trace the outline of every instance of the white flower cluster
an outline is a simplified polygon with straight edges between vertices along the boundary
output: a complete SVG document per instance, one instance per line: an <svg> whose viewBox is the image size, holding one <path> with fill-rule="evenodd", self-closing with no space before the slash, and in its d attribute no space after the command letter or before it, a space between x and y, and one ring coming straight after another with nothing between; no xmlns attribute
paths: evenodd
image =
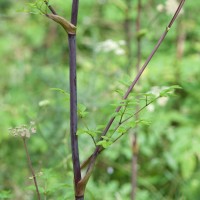
<svg viewBox="0 0 200 200"><path fill-rule="evenodd" d="M9 128L10 134L14 136L19 136L25 138L29 138L32 136L30 135L36 133L36 131L35 122L31 121L29 126L25 125L24 125L17 127L13 128Z"/></svg>
<svg viewBox="0 0 200 200"><path fill-rule="evenodd" d="M179 4L177 0L166 0L165 4L164 5L162 4L158 4L157 7L157 11L160 12L167 11L165 12L169 15L173 15L178 7ZM182 9L180 13L181 13L182 15L183 11Z"/></svg>
<svg viewBox="0 0 200 200"><path fill-rule="evenodd" d="M164 86L162 87L155 86L153 87L152 87L150 91L149 92L149 93L154 95L155 97L159 97L161 92L169 87ZM159 98L158 98L156 102L157 102L158 105L164 107L167 103L169 99L169 97L161 97ZM155 106L152 104L151 104L147 106L147 109L149 112L153 112L155 110Z"/></svg>
<svg viewBox="0 0 200 200"><path fill-rule="evenodd" d="M117 42L110 39L107 40L99 43L98 43L95 50L97 52L105 52L105 53L109 52L113 52L117 55L123 55L125 54L125 50L121 47L125 45L125 41L123 40L121 40Z"/></svg>

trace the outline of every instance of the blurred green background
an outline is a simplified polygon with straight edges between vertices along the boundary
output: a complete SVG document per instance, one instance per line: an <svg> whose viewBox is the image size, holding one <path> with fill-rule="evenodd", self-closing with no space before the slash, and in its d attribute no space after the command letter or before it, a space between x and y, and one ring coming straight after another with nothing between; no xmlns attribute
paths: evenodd
<svg viewBox="0 0 200 200"><path fill-rule="evenodd" d="M26 200L36 199L31 175L27 166L26 156L21 138L10 136L8 129L35 121L37 126L37 133L28 142L28 146L39 183L42 199L54 200L73 199L72 169L70 148L69 127L69 104L65 96L56 91L52 91L51 88L60 88L69 91L67 36L60 26L41 15L22 11L26 7L27 1L0 0L0 9L0 111L0 199ZM165 86L179 85L184 89L176 91L176 96L171 98L166 102L156 102L141 113L141 117L151 122L150 126L139 126L138 138L139 146L137 200L196 200L200 199L200 84L200 18L198 17L200 5L200 1L186 1L184 11L175 23L164 42L148 67L141 79L139 89L144 92ZM128 7L128 1L120 0L80 0L80 6L77 35L78 89L78 101L86 106L89 113L84 120L79 119L79 129L86 123L92 129L98 125L106 123L114 109L110 104L119 98L113 90L121 86L120 80L126 80L128 75L133 79L136 73L136 36L135 23L137 12L137 1L131 1L132 8ZM130 199L131 187L131 162L132 156L131 149L132 131L119 141L102 153L98 160L93 176L89 182L86 194L86 200L126 200ZM143 0L142 5L142 59L143 63L166 27L172 15L164 0ZM89 136L81 135L79 140L81 161L91 154L94 144ZM51 3L60 15L70 18L71 0L52 0ZM132 55L130 59L126 43L127 33L125 26L128 20L130 24Z"/></svg>

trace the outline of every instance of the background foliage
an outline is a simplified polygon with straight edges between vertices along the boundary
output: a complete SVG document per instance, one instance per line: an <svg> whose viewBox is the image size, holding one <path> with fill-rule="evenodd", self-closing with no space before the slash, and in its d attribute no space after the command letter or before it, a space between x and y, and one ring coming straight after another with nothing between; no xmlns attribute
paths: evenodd
<svg viewBox="0 0 200 200"><path fill-rule="evenodd" d="M13 138L8 133L8 128L26 124L34 120L37 125L37 134L28 141L28 146L39 182L40 190L46 199L71 199L73 194L72 177L72 170L69 135L69 110L68 97L50 88L60 88L68 91L68 57L67 38L63 30L54 23L41 15L31 14L22 11L27 2L23 0L19 1L3 0L0 4L0 62L1 66L0 81L0 109L0 131L0 199L35 199L34 190L25 158L25 153L20 138ZM198 16L200 1L187 1L182 15L178 20L144 74L137 89L143 92L155 91L164 86L179 85L184 89L176 91L177 96L169 98L167 102L157 101L142 112L141 117L151 122L150 126L139 126L139 146L138 181L137 200L144 200L169 200L173 199L190 200L198 200L200 195L200 127L199 123L200 113L199 101L200 97L200 38L200 20ZM78 29L78 101L87 107L87 117L79 120L79 129L86 125L94 130L97 125L105 124L114 110L111 104L120 97L114 90L125 87L120 81L126 81L135 76L136 54L135 35L136 2L133 2L133 7L129 17L132 21L132 38L133 56L132 65L128 67L127 48L124 44L125 36L124 24L127 17L126 6L126 1L100 0L96 1L82 0L80 6ZM132 156L131 149L132 131L108 149L100 156L93 176L89 183L85 199L91 200L106 199L111 200L130 199L131 160ZM144 62L171 17L165 12L160 12L156 9L159 4L165 4L162 0L143 1L142 26L143 30L142 43L142 59ZM80 152L82 161L89 155L94 148L94 144L89 136L80 135ZM59 14L69 18L71 6L71 1L56 0L51 2ZM183 55L179 55L180 36L183 36L182 43L184 47Z"/></svg>

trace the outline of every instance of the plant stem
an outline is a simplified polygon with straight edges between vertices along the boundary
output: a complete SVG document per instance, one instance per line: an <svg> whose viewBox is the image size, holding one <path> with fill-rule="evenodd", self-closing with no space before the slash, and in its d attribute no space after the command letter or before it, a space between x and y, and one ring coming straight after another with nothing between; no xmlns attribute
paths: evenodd
<svg viewBox="0 0 200 200"><path fill-rule="evenodd" d="M161 36L144 64L140 69L138 73L130 86L126 92L123 98L123 100L127 99L129 95L135 86L138 81L154 55L164 40L168 32L179 14L185 2L185 0L181 0L181 1L174 15L170 21L167 27ZM103 147L99 146L94 150L94 153L90 156L88 158L84 163L84 167L87 163L88 165L88 172L90 167L91 166L95 166L90 162L95 162L98 155L102 148ZM102 140L102 136L105 136L113 123L115 119L115 117L112 117L109 121L107 125L101 135L100 140ZM115 112L119 112L122 107L123 106L118 106L115 111Z"/></svg>
<svg viewBox="0 0 200 200"><path fill-rule="evenodd" d="M84 200L84 196L80 196L82 197L76 197L76 200Z"/></svg>
<svg viewBox="0 0 200 200"><path fill-rule="evenodd" d="M28 150L26 143L26 138L25 137L21 138L23 139L23 142L27 158L28 165L32 175L34 182L34 183L36 190L38 200L41 200L39 191L37 183L37 178L36 180L35 172L34 172L31 160Z"/></svg>
<svg viewBox="0 0 200 200"><path fill-rule="evenodd" d="M72 156L74 169L74 173L75 185L81 179L79 161L78 142L78 138L76 134L77 130L77 94L76 75L76 39L74 35L69 35L69 46L70 66L70 126L71 140Z"/></svg>
<svg viewBox="0 0 200 200"><path fill-rule="evenodd" d="M53 7L50 5L49 4L47 0L44 0L44 2L52 13L55 15L57 15L57 14Z"/></svg>
<svg viewBox="0 0 200 200"><path fill-rule="evenodd" d="M182 0L174 15L169 24L162 35L161 36L154 48L150 54L146 61L142 67L139 71L132 83L125 94L123 98L123 100L127 99L129 95L135 86L137 82L138 82L141 76L151 60L154 55L160 46L161 44L164 40L167 34L171 27L178 15L185 1L186 0ZM110 128L115 119L115 117L112 117L108 123L102 134L104 137ZM123 106L118 106L115 111L115 112L119 112L122 107Z"/></svg>
<svg viewBox="0 0 200 200"><path fill-rule="evenodd" d="M132 169L132 173L131 182L132 186L131 195L131 199L134 200L136 199L137 178L137 171L138 153L138 146L137 141L138 129L137 126L133 133L132 150L132 164L131 162ZM138 74L139 70L139 69L141 61L141 37L139 37L139 33L141 28L141 8L142 10L141 0L138 0L137 3L137 13L136 24L137 42L136 40L137 46L137 59L136 70ZM136 109L135 120L137 121L139 118L139 114L137 111L139 110L139 106L137 104ZM139 97L137 95L136 99L138 100Z"/></svg>
<svg viewBox="0 0 200 200"><path fill-rule="evenodd" d="M139 109L139 106L135 113L133 113L133 114L122 121L120 122L122 123L118 123L118 124L115 128L112 135L117 131L119 127L129 120L135 116L135 117L138 116L139 113L149 105L155 101L159 98L161 98L159 97L161 96L157 97L151 101L147 103L145 103L147 104ZM115 140L116 141L119 139Z"/></svg>
<svg viewBox="0 0 200 200"><path fill-rule="evenodd" d="M70 71L69 75L70 83L70 126L71 146L72 156L73 168L74 178L75 198L77 200L84 200L84 194L80 194L80 191L78 187L78 184L81 179L81 172L80 165L79 152L78 145L77 126L78 123L77 118L78 120L77 113L77 81L76 76L77 78L76 71L77 66L76 59L76 34L68 34L69 50L69 59ZM77 25L78 9L79 4L79 0L73 0L72 3L71 19L71 23L75 26ZM56 11L54 10L52 6L48 4L48 1L44 1L50 10L54 15L57 15ZM85 191L81 191L81 193L84 192Z"/></svg>
<svg viewBox="0 0 200 200"><path fill-rule="evenodd" d="M130 66L132 65L133 56L132 58L132 48L131 44L132 36L132 21L131 17L132 7L132 0L127 0L125 1L126 5L125 15L124 24L124 30L126 45L127 63L126 69L129 74L130 70Z"/></svg>
<svg viewBox="0 0 200 200"><path fill-rule="evenodd" d="M72 157L73 167L74 179L75 195L75 199L77 200L84 199L84 196L79 197L77 193L78 189L78 183L81 179L81 173L79 155L78 143L77 128L77 90L76 69L77 66L76 61L76 35L74 35L68 34L69 47L70 73L70 121L70 125L71 145ZM75 27L77 23L78 9L78 5L79 1L77 0L73 0L72 5L71 18L71 22Z"/></svg>

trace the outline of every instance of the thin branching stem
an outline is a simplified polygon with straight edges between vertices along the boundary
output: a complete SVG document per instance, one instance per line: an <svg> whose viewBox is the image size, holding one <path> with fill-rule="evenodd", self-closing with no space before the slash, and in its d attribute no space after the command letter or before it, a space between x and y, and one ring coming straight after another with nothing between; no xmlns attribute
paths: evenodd
<svg viewBox="0 0 200 200"><path fill-rule="evenodd" d="M137 140L138 130L136 125L136 129L135 129L133 134L132 149L132 164L131 162L132 169L131 180L132 188L131 195L131 199L134 200L136 199L136 195L137 179L137 172L138 154L138 142ZM141 0L138 0L137 3L137 12L136 23L137 41L136 40L137 48L137 59L136 70L138 74L139 70L139 69L141 61L141 39L142 39L139 33L140 33L141 27L141 18L142 4ZM139 113L133 115L135 115L135 120L137 121L139 118ZM136 111L140 110L139 109L139 107L137 104L136 106ZM137 94L136 99L139 99L138 95ZM139 85L139 82L138 83Z"/></svg>
<svg viewBox="0 0 200 200"><path fill-rule="evenodd" d="M123 100L127 99L129 95L135 86L136 84L139 80L144 71L153 57L154 55L157 51L161 44L164 40L173 23L177 17L182 7L185 0L182 0L174 15L172 19L167 27L164 32L159 39L157 43L150 54L143 66L140 69L138 73L130 86L126 92L123 98ZM110 128L115 119L115 117L112 117L108 123L102 134L102 136L106 135L106 134ZM122 106L118 106L115 111L115 112L119 112L121 110Z"/></svg>
<svg viewBox="0 0 200 200"><path fill-rule="evenodd" d="M57 15L56 11L54 9L49 3L47 0L44 0L44 2L52 13L52 14Z"/></svg>
<svg viewBox="0 0 200 200"><path fill-rule="evenodd" d="M159 96L149 102L145 104L145 105L138 110L132 115L128 117L121 122L121 124L118 124L113 131L113 132L112 136L118 129L118 128L128 121L132 118L136 116L137 115L142 111L149 105L156 101L157 99L161 97L162 96ZM115 139L114 139L112 144L119 140L124 134L125 136L125 133L122 134ZM105 148L101 148L98 153L99 155L103 150L104 152ZM126 131L126 134L130 129L132 128L128 128Z"/></svg>
<svg viewBox="0 0 200 200"><path fill-rule="evenodd" d="M88 131L90 130L85 121L84 120L83 118L82 121L84 125ZM92 139L95 146L96 148L96 145L97 147L96 142L94 138L90 133L89 135Z"/></svg>
<svg viewBox="0 0 200 200"><path fill-rule="evenodd" d="M122 121L122 120L127 108L127 104L126 106L125 104L124 109L120 117L120 119L118 124L120 125Z"/></svg>
<svg viewBox="0 0 200 200"><path fill-rule="evenodd" d="M129 95L133 89L148 65L151 60L164 40L168 32L179 14L185 2L185 0L181 0L177 9L174 15L167 26L165 30L159 39L157 43L153 49L143 65L140 69L138 73L130 86L126 92L123 98L123 100L127 99ZM87 171L91 171L88 169L92 166L95 166L91 163L94 162L95 162L98 155L102 148L103 147L99 146L94 150L94 153L90 156L88 158L84 163L84 165L88 164L88 168ZM102 140L102 136L105 136L113 123L116 117L112 117L107 124L107 125L101 135L100 140ZM118 106L115 111L115 112L119 112L121 110L122 106Z"/></svg>
<svg viewBox="0 0 200 200"><path fill-rule="evenodd" d="M24 137L22 137L25 150L28 164L30 170L32 175L33 181L34 179L34 184L36 189L37 197L38 200L41 200L40 193L38 187L36 176L33 168L30 156L30 154L29 154L26 142L26 138Z"/></svg>
<svg viewBox="0 0 200 200"><path fill-rule="evenodd" d="M161 97L162 96L159 96L157 97L144 105L144 106L139 109L131 116L122 121L122 125L124 123L138 114L143 110L149 105L153 103L155 101Z"/></svg>
<svg viewBox="0 0 200 200"><path fill-rule="evenodd" d="M119 127L132 118L137 115L146 108L146 107L154 102L159 98L161 97L159 96L149 102L139 109L133 114L122 121L121 122L121 123L116 126L113 132L114 134L118 129Z"/></svg>

